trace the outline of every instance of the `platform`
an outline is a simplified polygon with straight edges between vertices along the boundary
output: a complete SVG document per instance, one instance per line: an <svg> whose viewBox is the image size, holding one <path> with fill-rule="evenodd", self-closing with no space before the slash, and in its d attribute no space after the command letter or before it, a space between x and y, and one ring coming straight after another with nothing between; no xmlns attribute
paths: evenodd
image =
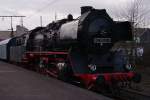
<svg viewBox="0 0 150 100"><path fill-rule="evenodd" d="M0 100L112 100L109 98L96 93L89 91L85 89L79 88L79 87L68 84L53 78L44 76L32 71L27 70L23 68L13 65L4 62L0 62Z"/></svg>

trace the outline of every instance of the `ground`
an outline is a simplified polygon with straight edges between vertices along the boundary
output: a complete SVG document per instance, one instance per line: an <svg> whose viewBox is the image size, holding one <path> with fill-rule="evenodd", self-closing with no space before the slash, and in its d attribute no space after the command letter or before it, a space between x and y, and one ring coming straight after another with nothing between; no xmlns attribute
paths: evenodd
<svg viewBox="0 0 150 100"><path fill-rule="evenodd" d="M108 98L99 94L74 86L63 82L53 78L44 76L34 72L24 69L20 67L2 62L0 62L0 100L110 100L110 98Z"/></svg>
<svg viewBox="0 0 150 100"><path fill-rule="evenodd" d="M143 92L145 94L150 95L150 67L148 66L144 66L140 65L136 67L136 71L139 73L141 73L142 77L141 83L136 86L139 88L140 92Z"/></svg>

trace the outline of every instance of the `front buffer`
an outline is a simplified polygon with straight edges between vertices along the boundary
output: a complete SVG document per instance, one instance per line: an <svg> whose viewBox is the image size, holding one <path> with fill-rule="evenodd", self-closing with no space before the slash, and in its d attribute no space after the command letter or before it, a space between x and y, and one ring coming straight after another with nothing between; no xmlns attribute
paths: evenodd
<svg viewBox="0 0 150 100"><path fill-rule="evenodd" d="M97 88L95 89L101 88L99 89L103 88L124 87L128 86L133 82L139 83L141 79L141 78L140 74L134 73L136 72L128 71L115 71L113 65L107 66L104 65L104 60L99 60L98 59L98 57L94 57L90 59L92 59L92 61L86 59L89 58L82 53L71 53L70 60L72 67L73 73L73 77L74 75L76 80L77 79L79 83L80 83L86 88L90 89ZM99 61L102 61L103 65L102 67L102 64L97 64L100 63L102 63ZM91 63L93 64L89 64L89 62ZM99 62L97 63L97 60Z"/></svg>
<svg viewBox="0 0 150 100"><path fill-rule="evenodd" d="M126 73L111 73L95 74L77 74L74 76L78 77L78 78L87 89L104 89L104 88L106 89L114 87L125 87L129 85L132 81L135 82L139 82L140 79L138 74L133 72L130 72Z"/></svg>

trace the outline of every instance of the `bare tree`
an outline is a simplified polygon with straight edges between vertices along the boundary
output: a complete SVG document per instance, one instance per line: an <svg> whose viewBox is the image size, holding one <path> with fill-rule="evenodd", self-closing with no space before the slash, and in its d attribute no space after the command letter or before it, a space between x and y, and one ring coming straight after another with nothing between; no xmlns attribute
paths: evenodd
<svg viewBox="0 0 150 100"><path fill-rule="evenodd" d="M120 9L122 11L119 11L118 16L119 14L119 19L122 19L132 22L132 29L134 37L135 37L139 34L143 33L145 31L144 29L146 29L145 27L149 24L147 23L146 22L146 18L149 12L149 10L144 4L144 0L132 0L128 3L127 3L125 7ZM142 26L143 30L141 30L139 32L139 28L141 28Z"/></svg>
<svg viewBox="0 0 150 100"><path fill-rule="evenodd" d="M119 21L122 20L130 21L132 24L132 32L134 39L134 40L138 40L140 39L136 37L138 37L146 31L148 29L146 28L148 25L147 21L148 14L150 10L145 4L145 1L147 0L131 0L125 4L123 5L125 6L120 7L117 6L117 10L119 8L119 10L120 11L116 12L118 18L119 15L119 19L118 19ZM136 46L137 46L135 41L134 41L131 48L132 48L132 63L135 64L136 56Z"/></svg>

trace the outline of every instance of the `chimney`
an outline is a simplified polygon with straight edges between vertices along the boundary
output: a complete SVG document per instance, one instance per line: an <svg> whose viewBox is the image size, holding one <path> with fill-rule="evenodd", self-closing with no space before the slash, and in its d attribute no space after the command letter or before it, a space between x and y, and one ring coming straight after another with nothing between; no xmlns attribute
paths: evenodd
<svg viewBox="0 0 150 100"><path fill-rule="evenodd" d="M94 8L91 6L82 6L81 9L81 15L87 12L92 10Z"/></svg>

